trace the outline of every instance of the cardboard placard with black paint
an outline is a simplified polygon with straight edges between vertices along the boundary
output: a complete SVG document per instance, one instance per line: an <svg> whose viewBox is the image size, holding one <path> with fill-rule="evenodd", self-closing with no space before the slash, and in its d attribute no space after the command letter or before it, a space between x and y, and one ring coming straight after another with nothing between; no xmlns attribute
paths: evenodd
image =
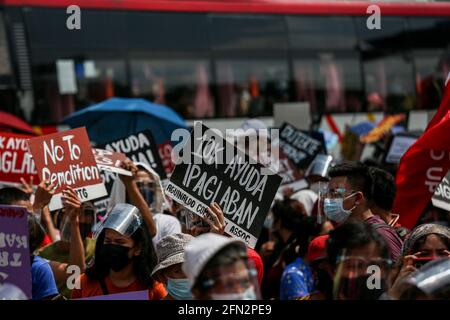
<svg viewBox="0 0 450 320"><path fill-rule="evenodd" d="M450 211L450 170L447 174L436 189L433 195L432 199L432 203L434 206L447 211Z"/></svg>
<svg viewBox="0 0 450 320"><path fill-rule="evenodd" d="M254 248L259 236L267 214L283 178L273 172L267 173L269 169L256 161L250 161L248 155L226 140L220 132L211 130L199 122L196 122L189 138L184 145L182 149L183 162L176 165L165 190L166 195L196 214L208 219L206 208L215 201L223 209L226 226L225 232L233 237L243 239L250 247ZM228 150L233 150L232 157L227 157Z"/></svg>
<svg viewBox="0 0 450 320"><path fill-rule="evenodd" d="M131 159L134 162L141 162L146 164L152 168L159 175L162 182L166 180L167 176L159 154L159 149L150 130L146 130L141 132L133 134L127 137L110 142L104 145L99 146L97 148L125 154L127 158ZM114 182L118 177L117 173L110 171L102 171L101 173L108 195L110 195ZM101 216L105 214L109 203L109 196L99 199L95 203L98 209L98 212Z"/></svg>
<svg viewBox="0 0 450 320"><path fill-rule="evenodd" d="M280 148L297 167L301 169L306 169L316 156L318 154L324 152L322 141L315 139L307 133L304 132L285 122L280 128L279 139Z"/></svg>

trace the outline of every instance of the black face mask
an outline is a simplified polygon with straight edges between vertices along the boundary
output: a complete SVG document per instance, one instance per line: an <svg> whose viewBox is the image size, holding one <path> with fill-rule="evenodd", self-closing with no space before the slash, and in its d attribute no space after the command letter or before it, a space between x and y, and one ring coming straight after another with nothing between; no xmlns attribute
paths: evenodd
<svg viewBox="0 0 450 320"><path fill-rule="evenodd" d="M316 269L316 281L317 289L324 295L327 300L332 300L333 294L333 280L329 273L324 270L320 269Z"/></svg>
<svg viewBox="0 0 450 320"><path fill-rule="evenodd" d="M385 290L386 286L385 280L381 280L381 284L380 289L372 288L374 289L369 289L367 285L367 281L370 275L366 275L361 277L353 278L341 278L340 282L340 286L339 295L343 295L347 300L378 300Z"/></svg>
<svg viewBox="0 0 450 320"><path fill-rule="evenodd" d="M112 244L103 244L100 253L102 262L110 269L116 272L123 270L129 263L131 259L127 256L130 249L131 248L120 245Z"/></svg>

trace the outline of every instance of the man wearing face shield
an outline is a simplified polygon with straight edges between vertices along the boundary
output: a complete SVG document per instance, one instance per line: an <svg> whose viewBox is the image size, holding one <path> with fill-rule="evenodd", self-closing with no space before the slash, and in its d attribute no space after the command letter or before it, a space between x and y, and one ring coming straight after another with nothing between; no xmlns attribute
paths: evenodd
<svg viewBox="0 0 450 320"><path fill-rule="evenodd" d="M247 252L245 243L240 240L226 237L217 234L209 233L201 235L189 242L185 250L184 261L182 267L183 272L187 275L194 299L199 300L255 300L259 299L259 290L258 281L256 277L256 270L249 264Z"/></svg>
<svg viewBox="0 0 450 320"><path fill-rule="evenodd" d="M127 292L148 290L150 300L159 300L165 297L167 293L163 285L151 279L151 272L156 265L157 259L147 225L137 207L123 203L116 205L107 215L100 225L95 235L96 243L94 262L78 280L79 288L72 291L72 299Z"/></svg>
<svg viewBox="0 0 450 320"><path fill-rule="evenodd" d="M392 262L389 258L389 251L385 241L380 235L371 225L363 223L354 223L350 222L342 225L330 232L327 242L327 254L329 265L329 273L334 282L333 285L333 300L378 300L387 289L387 283L388 275Z"/></svg>
<svg viewBox="0 0 450 320"><path fill-rule="evenodd" d="M390 257L394 261L399 257L402 245L402 241L395 230L384 222L380 217L373 214L370 208L372 193L372 180L371 180L368 167L360 163L349 163L341 163L330 169L329 175L331 179L328 184L328 189L323 200L323 210L327 218L332 221L335 225L339 225L350 222L364 222L372 225L375 229L385 240L390 250Z"/></svg>

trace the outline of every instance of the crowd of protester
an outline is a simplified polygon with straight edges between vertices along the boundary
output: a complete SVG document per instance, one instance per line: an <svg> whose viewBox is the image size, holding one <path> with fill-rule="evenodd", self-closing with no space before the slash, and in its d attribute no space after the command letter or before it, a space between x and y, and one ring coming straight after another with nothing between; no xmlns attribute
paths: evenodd
<svg viewBox="0 0 450 320"><path fill-rule="evenodd" d="M0 188L0 204L25 206L30 213L28 219L33 299L75 299L146 290L150 300L189 300L194 299L235 300L276 299L285 300L450 299L450 245L449 212L434 221L429 217L424 224L422 219L412 231L398 224L398 216L392 209L396 191L395 179L391 174L378 167L352 162L334 164L314 179L309 179L310 188L296 192L283 192L281 197L274 201L255 249L248 248L243 241L229 236L224 232L225 222L222 208L213 202L207 210L212 220L194 219L182 206L165 197L157 174L150 168L127 159L121 166L131 172L131 176L120 175L113 188L109 212L105 217L99 216L93 202L82 203L73 189L67 187L63 196L63 209L51 213L48 207L53 194L54 186L43 180L34 191L24 180L23 188L7 187ZM74 282L71 278L73 265L81 272ZM318 182L326 188L319 191ZM424 213L432 209L431 203Z"/></svg>

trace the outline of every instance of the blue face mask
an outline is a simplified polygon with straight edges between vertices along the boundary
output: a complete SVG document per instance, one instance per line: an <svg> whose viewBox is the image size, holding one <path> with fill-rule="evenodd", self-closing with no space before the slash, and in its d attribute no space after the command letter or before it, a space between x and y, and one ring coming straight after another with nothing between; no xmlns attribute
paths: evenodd
<svg viewBox="0 0 450 320"><path fill-rule="evenodd" d="M347 210L343 208L343 201L348 198L354 195L352 194L347 197L343 198L325 198L324 201L324 212L328 219L329 219L337 223L342 223L346 221L348 219L356 205L351 209Z"/></svg>
<svg viewBox="0 0 450 320"><path fill-rule="evenodd" d="M189 280L187 279L176 279L168 278L167 284L167 288L168 294L174 298L176 300L191 300L193 299L189 284Z"/></svg>

